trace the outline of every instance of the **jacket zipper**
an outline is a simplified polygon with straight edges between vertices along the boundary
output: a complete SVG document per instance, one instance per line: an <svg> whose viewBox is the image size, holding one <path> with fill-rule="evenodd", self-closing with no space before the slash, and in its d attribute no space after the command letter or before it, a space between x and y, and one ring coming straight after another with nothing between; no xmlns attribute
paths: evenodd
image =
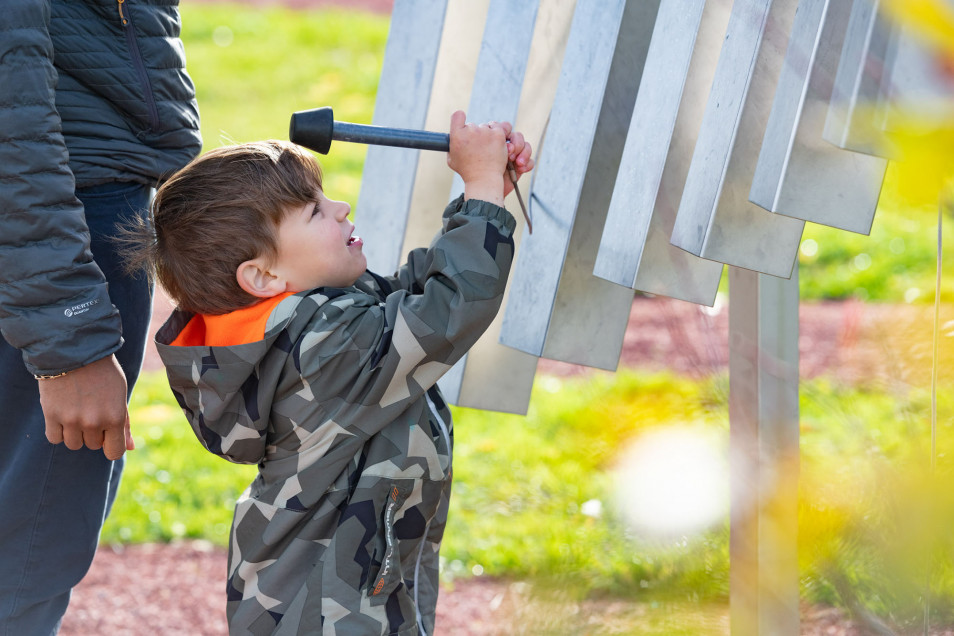
<svg viewBox="0 0 954 636"><path fill-rule="evenodd" d="M117 0L119 14L126 40L133 64L142 86L150 120L150 131L156 131L159 127L159 117L154 95L151 87L138 43L134 26L131 17L131 13L127 8L124 12L125 0Z"/></svg>
<svg viewBox="0 0 954 636"><path fill-rule="evenodd" d="M451 450L451 444L449 432L446 424L441 417L429 394L425 393L426 401L432 413L438 424L448 450L448 455L450 458Z"/></svg>
<svg viewBox="0 0 954 636"><path fill-rule="evenodd" d="M392 486L388 501L385 510L384 523L385 531L386 549L383 561L383 567L379 575L378 580L373 589L371 595L375 596L381 593L388 577L392 563L395 558L396 545L390 530L393 524L397 508L399 504L398 499L400 493L396 486Z"/></svg>
<svg viewBox="0 0 954 636"><path fill-rule="evenodd" d="M419 631L422 635L427 636L423 623L423 618L420 612L420 606L418 592L420 588L419 583L420 571L426 539L430 525L430 520L426 525L415 563L414 574L415 585L414 594L414 600L417 622ZM439 426L443 438L444 438L449 454L451 453L451 447L449 431L446 424L440 415L429 394L425 393L425 398L428 405Z"/></svg>
<svg viewBox="0 0 954 636"><path fill-rule="evenodd" d="M424 531L424 535L420 544L416 560L414 574L415 587L414 592L414 602L415 606L416 620L420 634L424 636L428 636L423 623L423 617L420 610L419 592L420 586L420 568L427 536L431 522L429 521L426 525Z"/></svg>

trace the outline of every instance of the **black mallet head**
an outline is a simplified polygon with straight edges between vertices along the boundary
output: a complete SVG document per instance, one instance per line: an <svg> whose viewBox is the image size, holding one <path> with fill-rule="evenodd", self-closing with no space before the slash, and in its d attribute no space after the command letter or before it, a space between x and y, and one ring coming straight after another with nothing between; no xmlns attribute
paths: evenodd
<svg viewBox="0 0 954 636"><path fill-rule="evenodd" d="M289 140L294 143L308 148L322 154L328 154L333 137L334 127L333 109L329 107L323 107L294 113L291 117L290 123Z"/></svg>

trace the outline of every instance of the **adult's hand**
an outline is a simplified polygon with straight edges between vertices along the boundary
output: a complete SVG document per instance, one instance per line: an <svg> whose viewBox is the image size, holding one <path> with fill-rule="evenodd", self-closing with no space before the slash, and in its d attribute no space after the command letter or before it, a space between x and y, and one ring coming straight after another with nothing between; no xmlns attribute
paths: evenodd
<svg viewBox="0 0 954 636"><path fill-rule="evenodd" d="M115 357L112 355L55 378L38 380L41 405L44 415L47 440L55 444L62 442L71 450L77 450L85 446L93 450L102 449L106 457L111 460L119 459L126 450L132 450L134 445L130 432L127 405L127 385L125 376Z"/></svg>

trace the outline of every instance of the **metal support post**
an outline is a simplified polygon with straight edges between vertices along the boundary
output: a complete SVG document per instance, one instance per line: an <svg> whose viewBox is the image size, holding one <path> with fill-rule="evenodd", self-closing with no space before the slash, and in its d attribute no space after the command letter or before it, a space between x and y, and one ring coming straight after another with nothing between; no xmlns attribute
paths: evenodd
<svg viewBox="0 0 954 636"><path fill-rule="evenodd" d="M730 517L730 618L732 635L796 636L799 632L799 585L797 551L797 514L799 461L798 368L798 268L788 280L730 266L729 271L730 472L731 490Z"/></svg>

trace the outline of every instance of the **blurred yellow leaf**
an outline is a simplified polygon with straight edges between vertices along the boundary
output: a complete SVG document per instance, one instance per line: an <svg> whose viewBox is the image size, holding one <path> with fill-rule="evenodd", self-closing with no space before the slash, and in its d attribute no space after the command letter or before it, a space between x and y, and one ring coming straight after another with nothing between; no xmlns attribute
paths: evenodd
<svg viewBox="0 0 954 636"><path fill-rule="evenodd" d="M899 114L895 124L887 134L888 142L892 147L892 154L896 159L895 183L897 194L901 200L913 206L925 205L936 206L940 193L954 179L954 120L940 122L915 118Z"/></svg>
<svg viewBox="0 0 954 636"><path fill-rule="evenodd" d="M944 0L883 0L882 5L888 16L903 24L912 28L918 33L929 39L931 44L938 49L943 57L954 58L954 7Z"/></svg>
<svg viewBox="0 0 954 636"><path fill-rule="evenodd" d="M954 175L954 118L949 117L942 119L896 110L891 115L891 122L885 141L888 145L888 155L896 160L894 177L897 196L903 201L913 206L924 205L936 206L943 189L949 185ZM881 4L887 15L922 39L922 43L935 53L938 64L946 68L954 68L954 7L946 0L884 0Z"/></svg>

